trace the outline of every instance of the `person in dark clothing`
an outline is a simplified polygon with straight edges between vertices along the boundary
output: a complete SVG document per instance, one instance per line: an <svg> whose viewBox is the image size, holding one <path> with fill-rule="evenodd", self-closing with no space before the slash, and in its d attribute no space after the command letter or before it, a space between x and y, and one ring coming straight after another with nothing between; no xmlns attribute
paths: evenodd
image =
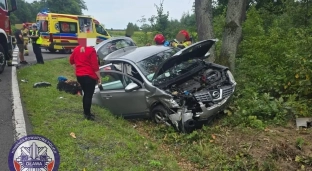
<svg viewBox="0 0 312 171"><path fill-rule="evenodd" d="M96 84L96 83L101 84L101 80L97 56L95 49L92 47L77 46L73 51L71 55L69 60L71 65L75 68L75 73L78 81L83 91L83 103L84 115L86 119L90 120L94 120L94 116L91 112L92 99L94 92Z"/></svg>
<svg viewBox="0 0 312 171"><path fill-rule="evenodd" d="M44 64L43 58L42 55L41 49L40 47L42 43L42 39L40 35L40 33L37 29L37 25L35 23L33 26L33 30L31 36L30 34L31 41L32 39L32 44L33 50L35 54L37 62L37 64Z"/></svg>
<svg viewBox="0 0 312 171"><path fill-rule="evenodd" d="M16 29L15 35L16 43L17 47L18 45L19 51L20 64L27 64L29 63L25 61L24 56L24 40L22 35L22 31L18 29L17 31Z"/></svg>

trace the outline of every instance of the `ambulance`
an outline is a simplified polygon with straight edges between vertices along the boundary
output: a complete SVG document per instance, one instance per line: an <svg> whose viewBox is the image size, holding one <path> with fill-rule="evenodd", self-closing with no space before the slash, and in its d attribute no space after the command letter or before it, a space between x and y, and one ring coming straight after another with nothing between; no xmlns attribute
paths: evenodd
<svg viewBox="0 0 312 171"><path fill-rule="evenodd" d="M78 44L78 34L84 32L88 32L88 34L93 35L97 38L96 42L97 44L103 41L111 38L111 36L97 20L90 16L82 15L74 15L54 13L46 12L44 11L37 14L36 20L38 25L38 28L43 40L41 47L43 49L49 50L51 53L58 51L62 53L71 53L72 49L74 49Z"/></svg>

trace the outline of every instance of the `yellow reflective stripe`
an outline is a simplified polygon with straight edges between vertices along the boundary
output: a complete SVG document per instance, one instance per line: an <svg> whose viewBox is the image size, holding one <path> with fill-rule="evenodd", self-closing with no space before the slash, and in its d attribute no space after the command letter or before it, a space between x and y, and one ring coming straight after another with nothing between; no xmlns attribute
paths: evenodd
<svg viewBox="0 0 312 171"><path fill-rule="evenodd" d="M187 41L182 44L186 47L191 45L191 41Z"/></svg>
<svg viewBox="0 0 312 171"><path fill-rule="evenodd" d="M42 44L43 41L41 36L37 39L36 44Z"/></svg>

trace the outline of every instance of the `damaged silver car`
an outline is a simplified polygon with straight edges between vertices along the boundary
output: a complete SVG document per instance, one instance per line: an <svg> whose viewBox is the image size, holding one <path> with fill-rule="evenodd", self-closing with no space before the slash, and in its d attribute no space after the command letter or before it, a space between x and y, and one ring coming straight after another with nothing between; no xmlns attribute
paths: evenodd
<svg viewBox="0 0 312 171"><path fill-rule="evenodd" d="M199 127L212 116L216 115L227 108L231 98L235 90L236 83L232 74L227 67L205 61L209 56L209 50L217 40L211 39L198 42L182 50L177 48L160 46L152 46L131 48L127 51L124 49L109 58L109 64L100 67L102 79L102 85L96 87L93 98L93 103L109 109L113 114L127 118L150 117L157 123L163 123L171 125L179 131L184 132L190 132Z"/></svg>

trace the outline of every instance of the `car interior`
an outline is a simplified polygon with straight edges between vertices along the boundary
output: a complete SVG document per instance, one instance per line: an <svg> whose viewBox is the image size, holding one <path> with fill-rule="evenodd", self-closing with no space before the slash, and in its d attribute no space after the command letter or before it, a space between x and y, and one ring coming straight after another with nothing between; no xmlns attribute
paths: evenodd
<svg viewBox="0 0 312 171"><path fill-rule="evenodd" d="M107 73L101 72L102 82L102 86L104 91L107 90L121 90L131 83L136 83L139 87L143 87L141 85L143 82L143 80L141 76L137 70L130 64L124 63L125 64L119 63L112 63L111 68L111 70L122 72L122 71L128 75L138 80L139 80L139 82L128 77L124 75L116 73Z"/></svg>

